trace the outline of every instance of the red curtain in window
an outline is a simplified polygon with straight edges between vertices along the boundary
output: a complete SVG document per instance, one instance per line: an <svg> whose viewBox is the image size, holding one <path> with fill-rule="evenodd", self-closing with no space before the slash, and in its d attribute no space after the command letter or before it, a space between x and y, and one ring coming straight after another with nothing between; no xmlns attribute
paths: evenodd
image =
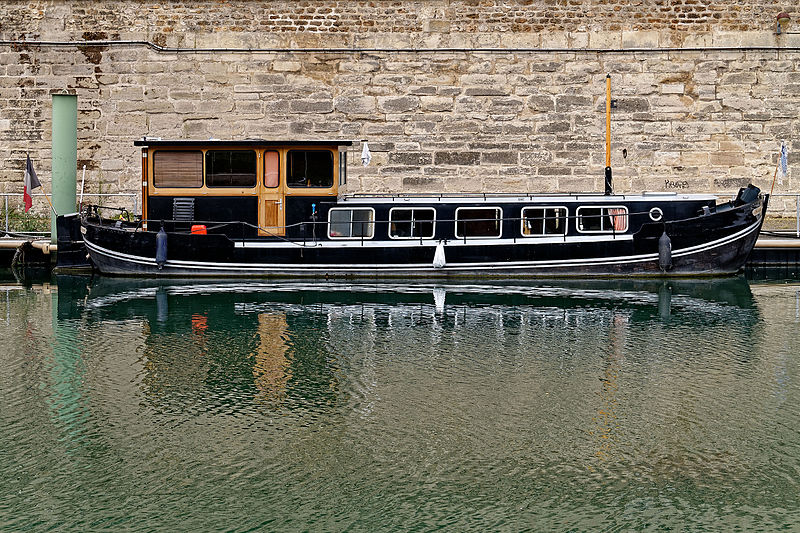
<svg viewBox="0 0 800 533"><path fill-rule="evenodd" d="M622 208L611 208L607 211L611 217L613 223L613 227L614 231L619 232L623 232L627 230L628 223L626 210Z"/></svg>

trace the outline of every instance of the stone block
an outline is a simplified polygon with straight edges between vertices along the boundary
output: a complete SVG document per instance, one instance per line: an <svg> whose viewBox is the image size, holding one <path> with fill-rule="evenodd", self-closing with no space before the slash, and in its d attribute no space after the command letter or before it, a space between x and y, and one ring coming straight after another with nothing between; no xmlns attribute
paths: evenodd
<svg viewBox="0 0 800 533"><path fill-rule="evenodd" d="M376 98L371 96L342 96L334 99L333 105L335 110L347 114L368 114L375 113L377 110Z"/></svg>
<svg viewBox="0 0 800 533"><path fill-rule="evenodd" d="M735 72L723 75L719 82L722 85L753 85L759 81L755 72Z"/></svg>
<svg viewBox="0 0 800 533"><path fill-rule="evenodd" d="M501 97L499 98L493 98L489 99L488 112L495 114L515 114L521 111L525 105L525 101L523 99L510 97L506 98Z"/></svg>
<svg viewBox="0 0 800 533"><path fill-rule="evenodd" d="M278 72L299 72L302 68L302 64L298 61L273 61L271 65L272 70Z"/></svg>
<svg viewBox="0 0 800 533"><path fill-rule="evenodd" d="M533 95L528 98L528 108L541 113L548 113L555 110L555 97L544 95Z"/></svg>
<svg viewBox="0 0 800 533"><path fill-rule="evenodd" d="M685 90L685 85L682 83L669 83L665 84L662 84L660 88L662 94L676 94L680 95L684 94Z"/></svg>
<svg viewBox="0 0 800 533"><path fill-rule="evenodd" d="M571 130L571 126L569 121L563 121L553 120L555 121L544 122L537 124L536 131L539 133L563 133L567 132Z"/></svg>
<svg viewBox="0 0 800 533"><path fill-rule="evenodd" d="M444 190L443 182L441 178L424 176L411 176L402 178L402 185L405 190L435 190L439 191Z"/></svg>
<svg viewBox="0 0 800 533"><path fill-rule="evenodd" d="M290 112L303 114L307 113L320 114L330 113L334 110L333 102L327 99L321 100L299 99L301 100L291 100L289 106Z"/></svg>
<svg viewBox="0 0 800 533"><path fill-rule="evenodd" d="M439 165L477 165L480 161L480 152L474 152L463 151L459 152L444 152L440 151L434 153L434 164Z"/></svg>
<svg viewBox="0 0 800 533"><path fill-rule="evenodd" d="M661 34L657 31L622 31L622 48L654 48L660 45Z"/></svg>
<svg viewBox="0 0 800 533"><path fill-rule="evenodd" d="M572 174L572 170L570 167L556 166L542 166L537 169L537 175L542 176L567 176Z"/></svg>
<svg viewBox="0 0 800 533"><path fill-rule="evenodd" d="M404 113L412 111L418 108L420 104L420 99L416 96L409 96L393 97L378 97L378 107L381 111L389 113Z"/></svg>
<svg viewBox="0 0 800 533"><path fill-rule="evenodd" d="M622 32L618 31L596 31L589 34L589 48L594 49L619 49L622 45Z"/></svg>
<svg viewBox="0 0 800 533"><path fill-rule="evenodd" d="M519 164L519 155L517 152L509 151L487 151L481 153L481 163L486 164L515 165Z"/></svg>
<svg viewBox="0 0 800 533"><path fill-rule="evenodd" d="M115 158L102 158L100 165L100 169L104 171L114 171L123 170L125 167L124 163L121 159Z"/></svg>
<svg viewBox="0 0 800 533"><path fill-rule="evenodd" d="M724 152L720 151L709 154L709 162L711 165L722 166L730 166L743 164L743 154L740 152Z"/></svg>
<svg viewBox="0 0 800 533"><path fill-rule="evenodd" d="M579 95L563 95L555 97L555 111L558 113L567 113L576 111L585 108L591 108L593 105L593 98L589 96Z"/></svg>
<svg viewBox="0 0 800 533"><path fill-rule="evenodd" d="M421 166L433 164L433 157L431 153L417 152L393 152L389 154L389 163L392 164L398 165Z"/></svg>
<svg viewBox="0 0 800 533"><path fill-rule="evenodd" d="M672 166L681 164L681 152L659 151L655 151L653 159L653 164L657 166L661 166L665 165Z"/></svg>
<svg viewBox="0 0 800 533"><path fill-rule="evenodd" d="M438 96L420 96L420 106L422 110L427 111L440 112L451 111L454 105L454 101L452 97Z"/></svg>
<svg viewBox="0 0 800 533"><path fill-rule="evenodd" d="M465 95L469 97L494 96L505 96L510 94L510 89L503 89L488 87L469 87L463 90Z"/></svg>

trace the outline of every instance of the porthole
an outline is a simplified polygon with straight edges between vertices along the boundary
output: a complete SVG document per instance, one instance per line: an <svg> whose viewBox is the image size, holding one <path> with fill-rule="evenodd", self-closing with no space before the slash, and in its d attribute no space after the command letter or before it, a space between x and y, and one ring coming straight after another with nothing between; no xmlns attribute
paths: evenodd
<svg viewBox="0 0 800 533"><path fill-rule="evenodd" d="M660 208L656 207L652 207L649 212L649 216L652 221L656 222L660 221L663 217L663 212Z"/></svg>

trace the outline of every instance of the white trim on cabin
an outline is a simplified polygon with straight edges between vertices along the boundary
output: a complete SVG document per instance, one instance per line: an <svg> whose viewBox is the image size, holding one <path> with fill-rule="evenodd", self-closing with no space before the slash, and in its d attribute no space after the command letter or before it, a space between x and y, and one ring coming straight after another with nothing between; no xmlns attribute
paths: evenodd
<svg viewBox="0 0 800 533"><path fill-rule="evenodd" d="M719 201L720 197L710 194L686 194L650 192L646 193L609 195L581 193L577 194L527 195L508 195L492 194L470 196L448 195L413 196L391 195L372 195L366 196L344 195L338 197L339 205L354 204L450 204L521 203L527 205L533 203L550 203L561 204L567 201L574 202L603 204L624 202L655 201L672 202L689 200L694 201Z"/></svg>

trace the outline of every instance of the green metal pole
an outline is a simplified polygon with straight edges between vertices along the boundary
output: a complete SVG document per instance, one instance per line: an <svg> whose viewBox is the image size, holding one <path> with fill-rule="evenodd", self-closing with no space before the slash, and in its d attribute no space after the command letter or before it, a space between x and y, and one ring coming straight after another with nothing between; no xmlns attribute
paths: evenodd
<svg viewBox="0 0 800 533"><path fill-rule="evenodd" d="M76 209L77 149L77 96L68 94L52 94L52 181L51 190L53 206L58 215L74 213ZM51 211L51 222L52 242L56 243L56 218Z"/></svg>

